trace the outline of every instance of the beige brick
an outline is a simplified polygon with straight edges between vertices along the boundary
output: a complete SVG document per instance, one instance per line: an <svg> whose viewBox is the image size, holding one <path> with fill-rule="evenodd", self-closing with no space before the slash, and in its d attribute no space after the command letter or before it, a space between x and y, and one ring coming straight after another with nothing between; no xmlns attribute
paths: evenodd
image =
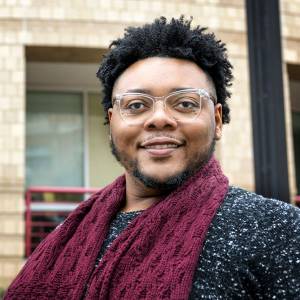
<svg viewBox="0 0 300 300"><path fill-rule="evenodd" d="M11 6L15 6L17 4L17 0L6 0L6 5Z"/></svg>
<svg viewBox="0 0 300 300"><path fill-rule="evenodd" d="M16 112L12 111L4 111L3 114L4 115L3 118L4 122L7 123L13 123L17 122L17 116Z"/></svg>
<svg viewBox="0 0 300 300"><path fill-rule="evenodd" d="M21 6L24 7L30 6L32 1L30 0L19 0Z"/></svg>
<svg viewBox="0 0 300 300"><path fill-rule="evenodd" d="M18 85L14 84L11 83L11 80L9 84L6 84L4 87L5 91L4 89L4 95L9 96L9 98L10 98L14 96L16 96L16 91L18 87ZM11 74L8 75L12 75L13 70L12 72L11 70ZM7 101L11 102L10 100Z"/></svg>
<svg viewBox="0 0 300 300"><path fill-rule="evenodd" d="M65 15L65 11L60 7L55 7L53 10L53 18L58 20L63 19L64 19Z"/></svg>
<svg viewBox="0 0 300 300"><path fill-rule="evenodd" d="M8 161L4 164L2 165L4 174L4 177L7 179L5 180L10 180L11 178L15 178L17 175L17 166L12 164L10 160L10 156L8 153L7 158L8 156Z"/></svg>
<svg viewBox="0 0 300 300"><path fill-rule="evenodd" d="M4 166L5 163L6 165L9 160L9 152L7 151L2 151L0 157L0 164L2 164L2 168L6 168Z"/></svg>
<svg viewBox="0 0 300 300"><path fill-rule="evenodd" d="M163 10L163 3L160 1L153 1L152 4L152 10L157 13L161 13Z"/></svg>
<svg viewBox="0 0 300 300"><path fill-rule="evenodd" d="M7 214L1 215L1 212L0 215L0 235L12 235L21 236L23 235L25 230L25 226L23 214L16 215L14 214Z"/></svg>
<svg viewBox="0 0 300 300"><path fill-rule="evenodd" d="M7 58L9 56L10 52L10 47L6 45L0 45L0 57Z"/></svg>
<svg viewBox="0 0 300 300"><path fill-rule="evenodd" d="M24 163L23 156L24 158L24 154L22 152L18 151L12 151L11 154L11 163L18 166L23 163Z"/></svg>
<svg viewBox="0 0 300 300"><path fill-rule="evenodd" d="M24 81L24 72L22 71L14 71L12 74L12 78L11 78L13 83L23 83Z"/></svg>
<svg viewBox="0 0 300 300"><path fill-rule="evenodd" d="M118 10L119 11L124 9L126 4L126 1L118 0L111 0L113 1L109 1L112 9L114 10Z"/></svg>
<svg viewBox="0 0 300 300"><path fill-rule="evenodd" d="M18 258L11 258L7 257L3 259L0 258L0 287L7 287L23 266L25 262L26 261L22 258L16 259Z"/></svg>
<svg viewBox="0 0 300 300"><path fill-rule="evenodd" d="M17 213L23 213L25 210L25 196L24 198L23 194L15 193L17 194L0 192L0 201L1 213L3 214L8 213L6 214Z"/></svg>
<svg viewBox="0 0 300 300"><path fill-rule="evenodd" d="M52 13L50 9L46 7L41 7L39 13L39 17L43 19L50 19L52 15Z"/></svg>
<svg viewBox="0 0 300 300"><path fill-rule="evenodd" d="M8 145L7 143L7 148L10 149L14 149L20 151L23 155L24 158L24 148L25 144L24 146L25 140L24 142L24 137L12 137L9 141Z"/></svg>
<svg viewBox="0 0 300 300"><path fill-rule="evenodd" d="M16 265L12 263L4 263L3 266L3 274L7 275L5 276L8 277L13 277L15 276L17 272L16 267Z"/></svg>
<svg viewBox="0 0 300 300"><path fill-rule="evenodd" d="M16 176L18 180L22 181L22 182L24 181L25 171L24 157L23 155L22 161L23 159L23 163L18 165L17 168Z"/></svg>
<svg viewBox="0 0 300 300"><path fill-rule="evenodd" d="M11 127L11 132L12 136L20 136L24 135L25 131L24 133L24 124L12 124Z"/></svg>
<svg viewBox="0 0 300 300"><path fill-rule="evenodd" d="M25 251L24 247L25 247L23 239L16 236L16 237L11 236L9 237L1 235L0 236L0 245L1 243L0 252L0 256L17 257L23 256Z"/></svg>
<svg viewBox="0 0 300 300"><path fill-rule="evenodd" d="M5 71L1 71L0 69L0 82L4 82L8 80L6 79L10 76L10 72Z"/></svg>
<svg viewBox="0 0 300 300"><path fill-rule="evenodd" d="M293 49L284 49L283 56L285 60L285 61L292 62L297 62L298 60L298 55L297 51L296 51Z"/></svg>
<svg viewBox="0 0 300 300"><path fill-rule="evenodd" d="M10 7L2 6L0 8L0 18L3 18L11 16L11 9Z"/></svg>

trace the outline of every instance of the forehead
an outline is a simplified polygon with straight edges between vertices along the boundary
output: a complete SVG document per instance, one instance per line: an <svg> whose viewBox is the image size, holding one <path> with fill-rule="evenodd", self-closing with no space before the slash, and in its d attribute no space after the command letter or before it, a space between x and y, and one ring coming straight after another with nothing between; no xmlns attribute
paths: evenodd
<svg viewBox="0 0 300 300"><path fill-rule="evenodd" d="M159 57L153 57L140 60L131 65L119 76L114 85L113 90L113 95L126 92L132 89L139 89L149 91L155 95L164 94L176 88L204 88L212 91L214 88L210 77L198 66L193 62L183 59Z"/></svg>

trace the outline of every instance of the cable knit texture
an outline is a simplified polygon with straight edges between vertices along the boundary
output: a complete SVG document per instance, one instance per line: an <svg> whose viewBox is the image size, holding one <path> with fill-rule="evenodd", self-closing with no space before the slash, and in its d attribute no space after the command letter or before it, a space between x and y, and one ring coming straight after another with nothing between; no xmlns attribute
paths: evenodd
<svg viewBox="0 0 300 300"><path fill-rule="evenodd" d="M121 177L80 205L66 220L62 225L49 235L47 239L41 243L29 259L23 269L8 289L5 299L80 299L88 286L84 299L188 299L192 284L192 280L203 245L208 228L218 208L222 202L228 190L228 180L222 173L217 161L213 157L198 173L162 200L140 214L114 241L105 253L96 269L94 265L100 248L107 234L111 222L119 210L125 197L125 177Z"/></svg>

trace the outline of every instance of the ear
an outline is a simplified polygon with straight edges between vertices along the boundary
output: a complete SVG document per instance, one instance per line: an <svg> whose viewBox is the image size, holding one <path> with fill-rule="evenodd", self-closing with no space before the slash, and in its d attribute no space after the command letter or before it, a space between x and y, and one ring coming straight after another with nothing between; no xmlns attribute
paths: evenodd
<svg viewBox="0 0 300 300"><path fill-rule="evenodd" d="M109 108L108 111L108 115L109 123L111 123L112 116L113 110L113 108Z"/></svg>
<svg viewBox="0 0 300 300"><path fill-rule="evenodd" d="M222 120L222 105L219 103L217 103L214 108L215 112L215 138L216 140L220 140L222 135L222 125L223 127Z"/></svg>
<svg viewBox="0 0 300 300"><path fill-rule="evenodd" d="M108 123L109 127L109 139L111 142L111 121L113 112L113 108L109 108L107 114L108 114L109 124Z"/></svg>

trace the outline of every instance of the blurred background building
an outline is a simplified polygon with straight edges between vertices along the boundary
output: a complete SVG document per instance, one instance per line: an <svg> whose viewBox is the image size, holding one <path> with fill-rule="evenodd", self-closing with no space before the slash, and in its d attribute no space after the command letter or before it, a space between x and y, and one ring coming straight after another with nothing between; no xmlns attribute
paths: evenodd
<svg viewBox="0 0 300 300"><path fill-rule="evenodd" d="M254 176L247 37L245 4L242 0L48 0L0 0L0 287L7 287L39 240L61 221L69 211L91 191L83 188L100 188L123 172L110 153L107 127L103 125L104 116L101 104L101 88L95 74L102 57L112 40L122 35L124 27L150 22L158 16L178 17L182 14L195 17L193 23L207 27L227 44L230 59L234 67L235 80L232 87L231 112L231 123L225 126L222 140L218 144L216 152L225 172L229 177L232 184L254 191ZM300 0L281 0L281 12L286 129L288 153L288 166L291 201L300 193L300 6ZM27 206L26 193L30 187L36 187L27 193Z"/></svg>

